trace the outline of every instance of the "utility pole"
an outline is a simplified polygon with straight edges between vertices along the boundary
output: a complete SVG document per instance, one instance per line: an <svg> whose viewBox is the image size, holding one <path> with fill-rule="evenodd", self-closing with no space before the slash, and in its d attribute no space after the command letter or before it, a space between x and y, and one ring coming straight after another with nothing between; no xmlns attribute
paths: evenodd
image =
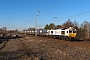
<svg viewBox="0 0 90 60"><path fill-rule="evenodd" d="M54 19L54 23L55 25L55 20L59 18L57 17L53 17ZM55 29L55 26L53 26L53 29Z"/></svg>
<svg viewBox="0 0 90 60"><path fill-rule="evenodd" d="M37 23L38 17L39 16L38 13L41 12L37 10L36 13L36 25L35 32L35 36L37 36L37 25L38 27Z"/></svg>
<svg viewBox="0 0 90 60"><path fill-rule="evenodd" d="M26 19L25 26L25 36L26 34L26 24L28 21Z"/></svg>

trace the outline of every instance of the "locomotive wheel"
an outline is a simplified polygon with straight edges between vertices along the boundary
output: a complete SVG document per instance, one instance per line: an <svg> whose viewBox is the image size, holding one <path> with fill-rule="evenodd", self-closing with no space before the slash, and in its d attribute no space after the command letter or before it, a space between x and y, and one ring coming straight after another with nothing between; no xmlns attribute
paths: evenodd
<svg viewBox="0 0 90 60"><path fill-rule="evenodd" d="M72 38L68 38L70 39L68 40L73 42L75 40Z"/></svg>
<svg viewBox="0 0 90 60"><path fill-rule="evenodd" d="M70 39L67 37L65 37L65 40L68 41Z"/></svg>
<svg viewBox="0 0 90 60"><path fill-rule="evenodd" d="M61 37L59 35L59 40L61 40Z"/></svg>
<svg viewBox="0 0 90 60"><path fill-rule="evenodd" d="M56 37L57 36L53 36L54 40Z"/></svg>

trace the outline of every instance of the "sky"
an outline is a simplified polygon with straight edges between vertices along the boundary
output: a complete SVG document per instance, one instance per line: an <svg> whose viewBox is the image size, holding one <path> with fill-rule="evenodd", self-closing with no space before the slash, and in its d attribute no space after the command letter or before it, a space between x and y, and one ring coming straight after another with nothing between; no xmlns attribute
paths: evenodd
<svg viewBox="0 0 90 60"><path fill-rule="evenodd" d="M37 13L38 15L37 20L38 28L42 28L47 24L54 23L56 25L60 25L64 23L70 18L72 22L73 21L77 21L80 25L83 21L87 21L90 22L90 0L0 0L0 28L5 27L7 27L8 30L13 30L15 29L22 30L26 28L33 27L35 27L36 24L36 11L40 11ZM54 17L57 17L57 20L56 18L54 22Z"/></svg>

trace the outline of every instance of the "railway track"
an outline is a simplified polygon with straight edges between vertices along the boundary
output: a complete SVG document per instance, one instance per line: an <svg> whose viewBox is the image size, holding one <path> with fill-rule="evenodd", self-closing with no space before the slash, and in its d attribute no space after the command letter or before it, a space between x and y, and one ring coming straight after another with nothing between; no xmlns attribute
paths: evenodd
<svg viewBox="0 0 90 60"><path fill-rule="evenodd" d="M1 50L1 54L0 56L4 56L0 58L9 59L15 60L13 59L18 59L23 60L21 59L26 60L24 59L29 60L36 60L34 59L39 60L63 60L61 59L65 60L69 59L67 60L74 60L72 59L79 60L83 60L87 59L86 60L90 59L89 57L90 57L90 51L89 47L90 49L89 45L90 46L89 42L90 44L89 40L88 42L84 41L79 42L75 41L74 42L62 40L50 38L37 36L38 37L36 37L32 35L28 35L22 38L12 39L7 42L9 43L5 42L8 44L3 43L6 44L2 46L6 46L2 49L1 48L2 52Z"/></svg>
<svg viewBox="0 0 90 60"><path fill-rule="evenodd" d="M0 50L4 48L2 47L5 47L8 41L8 40L4 41L1 41L0 46Z"/></svg>
<svg viewBox="0 0 90 60"><path fill-rule="evenodd" d="M56 56L62 56L63 59L65 57L65 59L64 60L66 60L67 59L67 54L69 57L73 57L72 59L68 58L69 60L72 60L73 58L75 58L76 60L80 60L81 59L81 60L85 60L85 58L84 57L83 58L81 58L82 57L82 55L84 56L85 55L85 57L89 57L90 55L88 51L90 51L89 49L90 49L90 44L89 44L90 42L87 43L87 42L84 41L78 42L77 41L71 42L71 41L65 41L65 40L53 39L54 38L40 37L40 36L35 37L35 36L29 35L27 37L21 39L21 42L22 42L24 48L25 47L25 49L24 50L26 50L26 54L27 54L27 56L31 57L32 56L36 58L38 56L39 58L38 58L40 60L40 59L46 59L46 60L50 60L50 57L55 56L55 60L57 60L58 58L61 58ZM76 53L76 57L73 57L73 56L75 56ZM48 56L50 56L49 58ZM54 57L53 57L52 60ZM79 53L81 53L79 54ZM84 53L86 53L84 54ZM53 55L53 54L55 54ZM65 56L63 57L63 56ZM78 57L76 58L76 57ZM50 55L49 54L50 54ZM68 54L69 54L69 55ZM78 58L78 59L77 58ZM80 58L80 59L79 58ZM88 59L88 58L87 59Z"/></svg>
<svg viewBox="0 0 90 60"><path fill-rule="evenodd" d="M36 37L32 35L28 35L34 38L34 39L43 40L41 39L54 41L58 43L62 43L75 46L77 47L88 48L90 49L90 41L76 41L78 40L72 41L60 40L58 39L50 38L38 36Z"/></svg>

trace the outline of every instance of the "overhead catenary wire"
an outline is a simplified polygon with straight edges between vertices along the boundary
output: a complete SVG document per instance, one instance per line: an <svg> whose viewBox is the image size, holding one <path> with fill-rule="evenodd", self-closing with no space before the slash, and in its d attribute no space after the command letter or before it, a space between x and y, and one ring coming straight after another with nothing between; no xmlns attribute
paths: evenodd
<svg viewBox="0 0 90 60"><path fill-rule="evenodd" d="M50 12L57 8L59 6L65 3L67 0L63 0L64 1L60 4L56 4L56 3L60 3L61 1L62 0L59 1L55 1L55 3L51 3L54 5L50 6L52 5L48 6L50 7L48 11L45 13L43 14L47 14L46 15ZM65 17L58 18L58 19L62 19L74 17L79 16L90 13L88 10L87 12L85 12L78 14L73 15ZM50 9L51 8L53 9Z"/></svg>
<svg viewBox="0 0 90 60"><path fill-rule="evenodd" d="M61 1L62 0L56 0L54 1L53 1L50 3L51 4L44 8L44 10L45 12L45 9L49 9L53 7L52 6L56 5L57 3Z"/></svg>
<svg viewBox="0 0 90 60"><path fill-rule="evenodd" d="M60 18L58 19L62 19L74 17L86 14L90 13L88 10L87 12L85 12L78 14L66 17Z"/></svg>
<svg viewBox="0 0 90 60"><path fill-rule="evenodd" d="M48 9L48 11L46 11L44 14L48 14L49 12L53 11L54 9L57 8L57 5L60 6L60 4L59 3L61 2L62 5L66 0L64 2L61 2L61 1L63 1L63 0L57 0L48 6L46 9ZM58 4L59 4L59 5ZM45 10L44 11L45 11Z"/></svg>
<svg viewBox="0 0 90 60"><path fill-rule="evenodd" d="M45 10L45 9L49 9L53 7L51 6L54 6L62 0L54 0L56 1L51 1L50 4L51 5L49 5L42 10L39 11L43 12L44 10L45 13L42 13L42 16L46 14L47 14L47 12L50 10L46 11Z"/></svg>
<svg viewBox="0 0 90 60"><path fill-rule="evenodd" d="M63 1L60 5L58 5L47 12L47 13L52 11L58 7L59 6L65 3L67 0ZM58 4L60 2L59 0Z"/></svg>
<svg viewBox="0 0 90 60"><path fill-rule="evenodd" d="M59 19L65 19L65 18L76 17L77 16L83 15L88 13L90 13L90 12L83 12L84 13L76 14L76 15L68 16L69 17L59 18ZM58 6L55 7L47 12L46 14L52 11L53 10L58 7ZM61 5L64 4L67 0L64 0ZM57 1L58 3L61 2L61 0ZM53 3L53 6L56 5ZM60 6L60 5L59 5Z"/></svg>
<svg viewBox="0 0 90 60"><path fill-rule="evenodd" d="M55 5L62 0L56 0L50 4L47 8L50 8Z"/></svg>

